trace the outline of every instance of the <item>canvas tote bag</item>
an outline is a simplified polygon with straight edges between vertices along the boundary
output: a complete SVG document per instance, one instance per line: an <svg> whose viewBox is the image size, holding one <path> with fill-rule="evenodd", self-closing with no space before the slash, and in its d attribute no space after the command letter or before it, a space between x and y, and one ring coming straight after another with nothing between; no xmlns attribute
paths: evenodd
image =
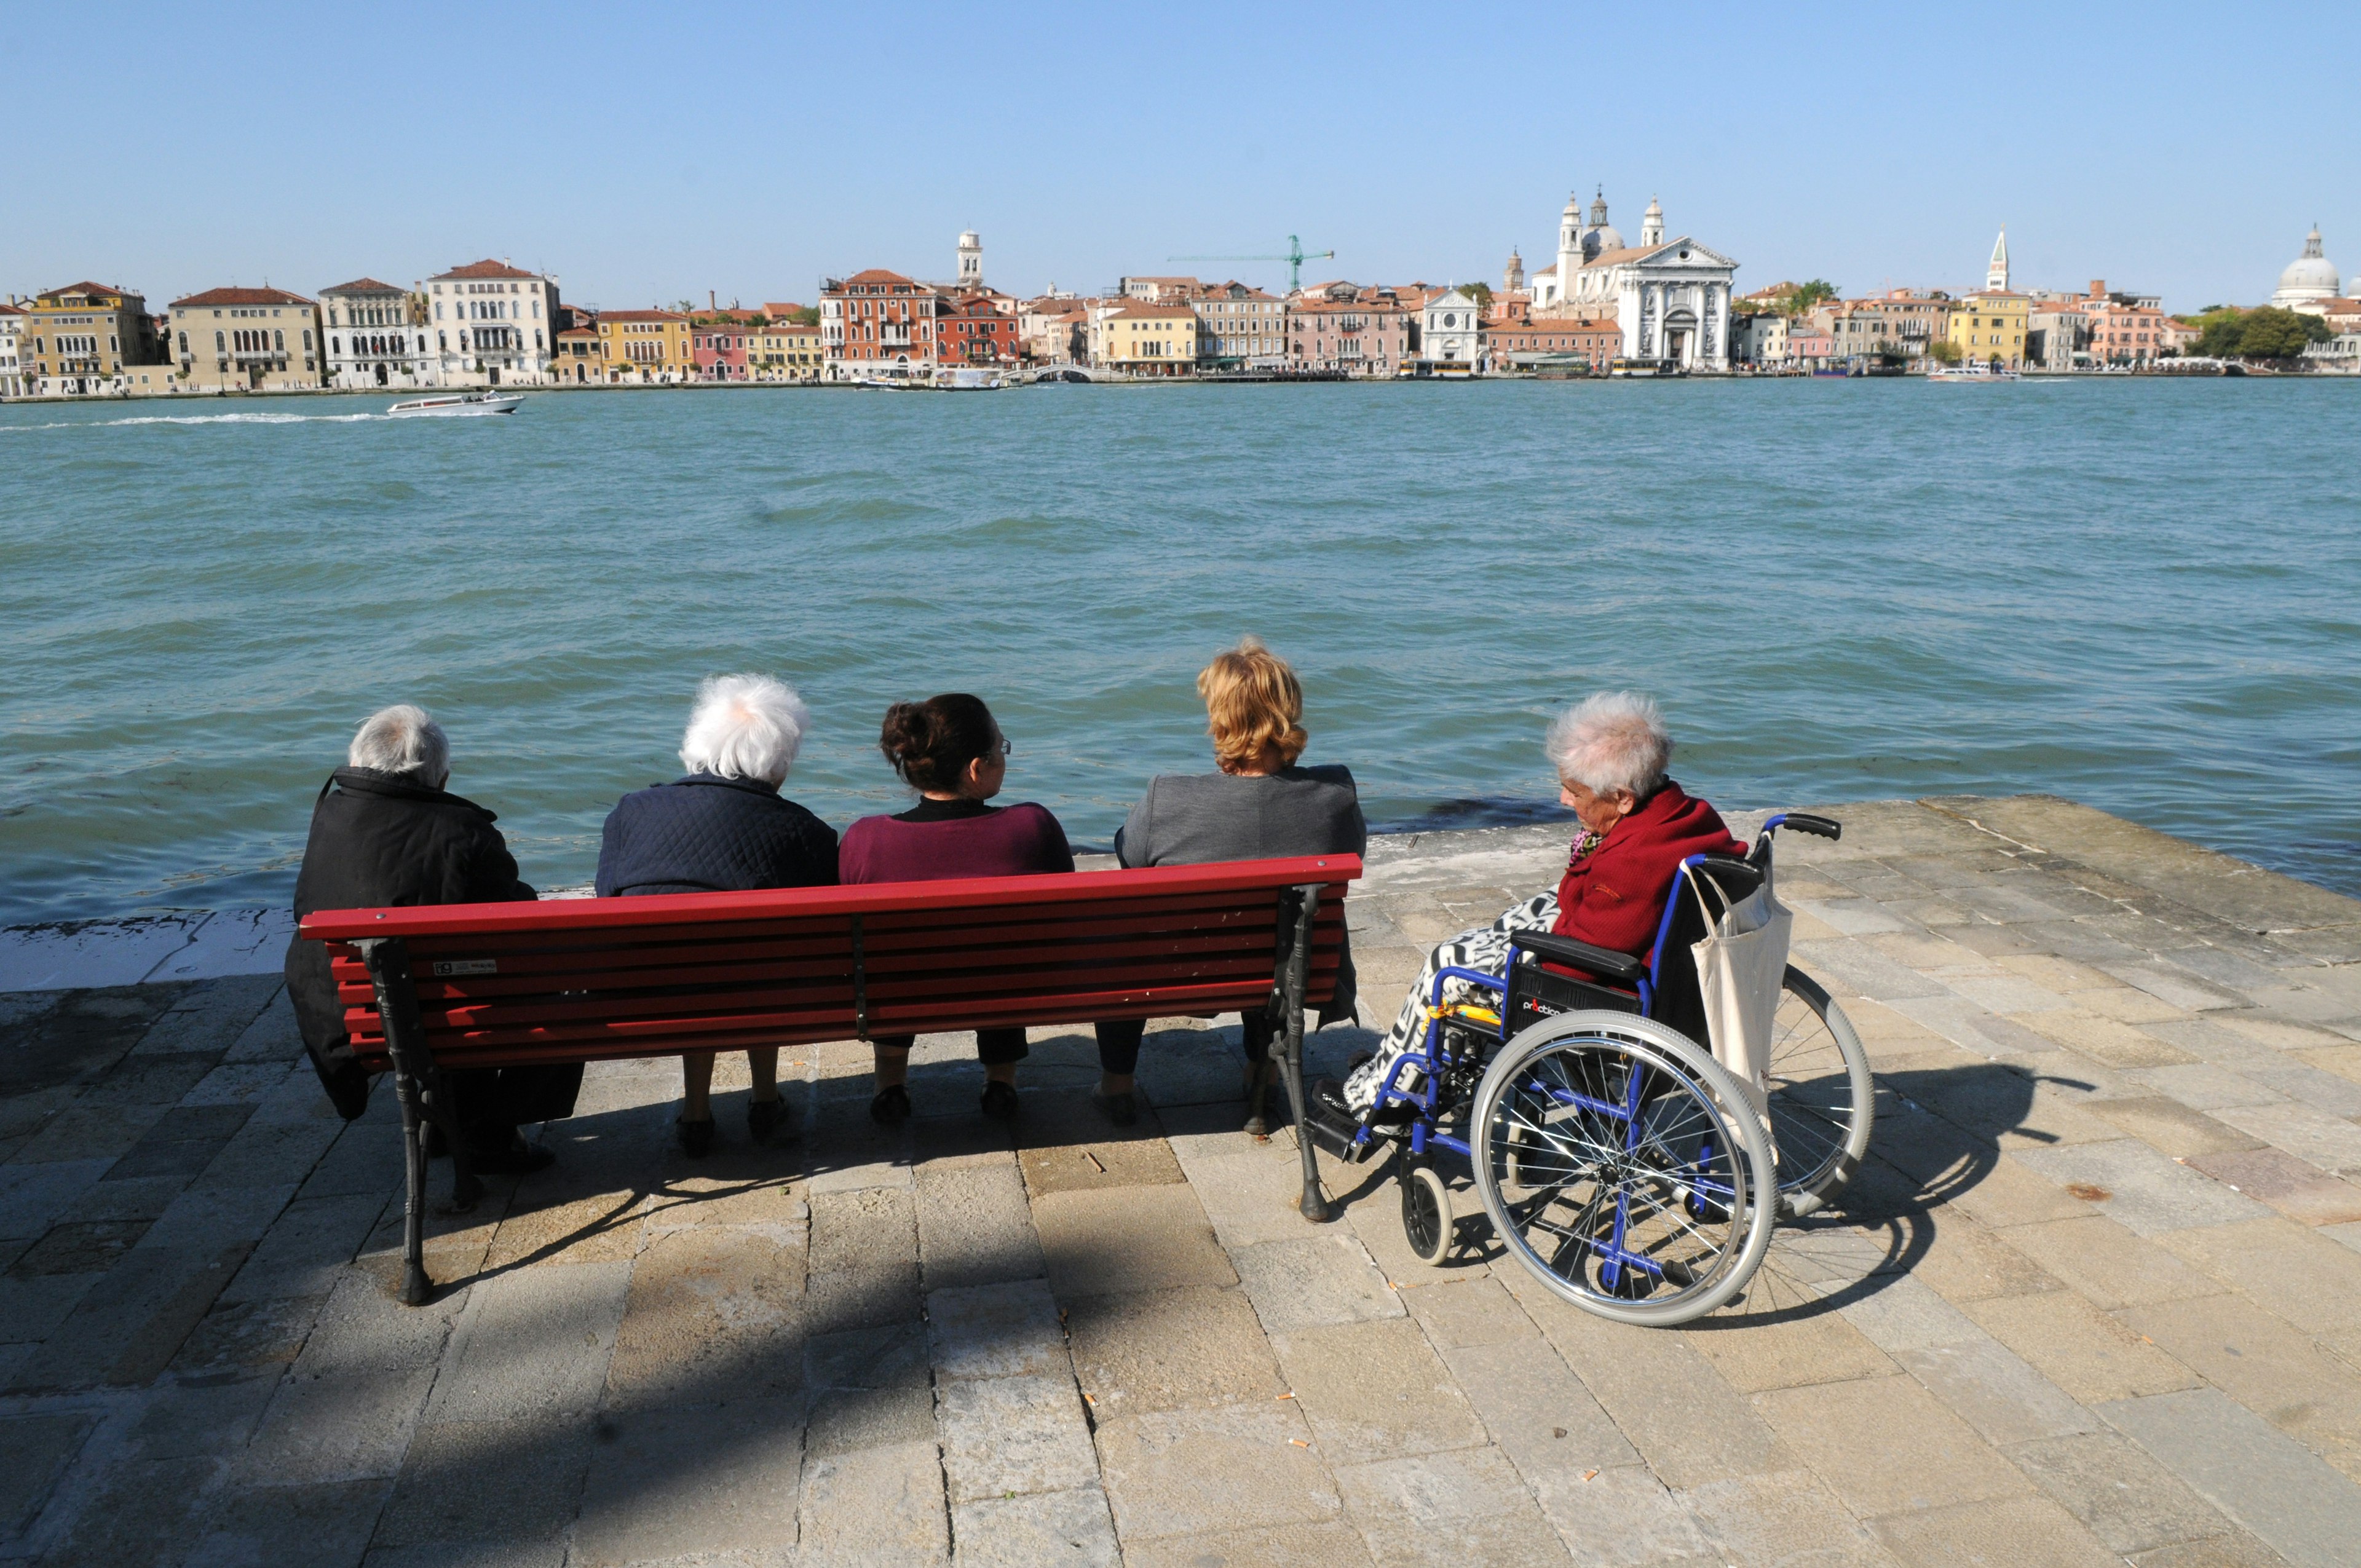
<svg viewBox="0 0 2361 1568"><path fill-rule="evenodd" d="M1767 1070L1792 932L1793 914L1776 900L1769 876L1752 894L1732 905L1709 878L1691 872L1687 876L1706 916L1707 935L1692 946L1714 1056L1736 1079L1768 1131Z"/></svg>

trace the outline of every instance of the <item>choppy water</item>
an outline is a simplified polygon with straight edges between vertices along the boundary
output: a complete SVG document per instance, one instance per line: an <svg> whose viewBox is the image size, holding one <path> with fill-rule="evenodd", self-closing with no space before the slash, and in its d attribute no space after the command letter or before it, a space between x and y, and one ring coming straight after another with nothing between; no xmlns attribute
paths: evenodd
<svg viewBox="0 0 2361 1568"><path fill-rule="evenodd" d="M604 813L620 792L670 775L690 692L708 672L774 670L802 687L818 718L789 792L837 823L903 801L873 745L884 705L951 687L984 694L1016 746L1008 796L1051 804L1078 840L1104 841L1151 773L1207 765L1191 678L1206 654L1253 630L1304 673L1314 760L1349 762L1379 821L1461 820L1545 803L1553 785L1537 740L1550 708L1602 685L1655 691L1675 718L1683 781L1722 803L1751 806L1954 791L2053 790L2334 886L2361 891L2356 683L2361 673L2361 381L2119 381L1982 388L1888 382L1053 388L962 398L802 390L543 396L511 420L383 421L379 400L0 409L0 922L284 901L313 795L360 717L394 699L424 702L454 735L456 789L499 810L529 879L547 886L588 880Z"/></svg>

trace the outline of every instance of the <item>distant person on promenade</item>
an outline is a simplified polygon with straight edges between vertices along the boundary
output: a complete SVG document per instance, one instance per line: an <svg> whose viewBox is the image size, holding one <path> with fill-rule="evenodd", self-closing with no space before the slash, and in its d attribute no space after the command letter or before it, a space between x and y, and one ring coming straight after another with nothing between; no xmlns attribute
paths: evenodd
<svg viewBox="0 0 2361 1568"><path fill-rule="evenodd" d="M1076 863L1058 818L1039 804L988 805L1004 786L1011 748L983 701L972 695L948 692L918 703L895 703L884 717L879 745L895 772L921 797L909 811L858 819L846 830L840 864L846 884L1072 872ZM977 1054L986 1071L980 1109L988 1116L1008 1121L1017 1114L1016 1064L1029 1054L1025 1028L1018 1026L976 1030ZM914 1036L878 1036L873 1038L876 1090L870 1111L876 1122L891 1125L908 1118L907 1064Z"/></svg>
<svg viewBox="0 0 2361 1568"><path fill-rule="evenodd" d="M1247 636L1234 650L1218 654L1197 676L1197 691L1205 704L1217 771L1207 774L1157 776L1119 832L1115 846L1124 867L1141 867L1364 851L1367 831L1351 773L1342 765L1299 766L1309 738L1301 723L1304 698L1295 672L1257 639ZM1120 1125L1136 1120L1135 1074L1145 1023L1132 1020L1098 1025L1101 1107ZM1250 1105L1271 1075L1268 1047L1281 1022L1258 1010L1241 1016L1241 1040L1247 1060L1246 1089ZM1321 1009L1318 1025L1355 1017L1356 979L1348 945L1341 950L1334 994Z"/></svg>
<svg viewBox="0 0 2361 1568"><path fill-rule="evenodd" d="M1548 730L1546 749L1560 784L1559 798L1579 818L1565 872L1556 887L1517 905L1487 927L1464 932L1433 950L1377 1052L1342 1084L1326 1079L1312 1086L1315 1111L1356 1124L1370 1111L1395 1061L1423 1038L1435 976L1447 966L1504 975L1513 955L1510 932L1545 931L1636 957L1649 952L1681 861L1693 853L1747 854L1709 803L1688 795L1666 773L1674 747L1656 703L1633 692L1598 693L1559 717ZM1469 981L1447 981L1444 1001L1463 999L1474 989ZM1397 1091L1416 1087L1416 1069L1406 1069Z"/></svg>
<svg viewBox="0 0 2361 1568"><path fill-rule="evenodd" d="M294 897L294 912L299 921L315 910L535 900L535 890L522 881L491 812L447 792L451 756L445 732L423 709L401 704L371 715L351 740L346 766L335 770L317 798ZM522 1139L517 1127L570 1115L582 1076L581 1064L456 1069L444 1073L461 1135L478 1171L522 1173L546 1167L555 1156ZM330 1099L348 1121L366 1110L370 1081L352 1053L324 944L298 937L290 942L284 974L304 1044Z"/></svg>
<svg viewBox="0 0 2361 1568"><path fill-rule="evenodd" d="M606 818L594 886L598 897L826 886L838 881L837 835L812 813L780 795L809 724L809 712L795 690L769 675L736 674L708 678L701 685L679 751L685 776L624 795ZM682 1150L692 1159L709 1154L717 1135L709 1101L715 1051L683 1053L684 1101L675 1129ZM749 1135L756 1144L767 1144L784 1116L776 1082L777 1046L747 1049L752 1088L746 1114Z"/></svg>

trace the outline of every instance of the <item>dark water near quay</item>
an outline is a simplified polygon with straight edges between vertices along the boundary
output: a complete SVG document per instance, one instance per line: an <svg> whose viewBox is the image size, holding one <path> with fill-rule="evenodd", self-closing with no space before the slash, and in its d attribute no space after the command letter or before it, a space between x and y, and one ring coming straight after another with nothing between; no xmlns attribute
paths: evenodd
<svg viewBox="0 0 2361 1568"><path fill-rule="evenodd" d="M1016 747L1006 796L1050 804L1078 841L1104 842L1150 773L1208 765L1191 678L1207 654L1252 630L1296 662L1307 683L1312 761L1349 762L1378 822L1466 821L1542 806L1554 786L1538 740L1551 708L1602 685L1652 690L1673 718L1685 784L1730 806L1943 793L2052 790L2342 890L2360 892L2361 382L2119 380L1978 388L1890 382L1048 388L956 398L791 389L542 396L507 420L384 421L385 399L0 408L0 922L284 902L313 798L360 717L395 699L425 703L453 733L456 789L498 810L529 880L548 887L588 880L602 817L619 793L671 774L691 691L706 673L763 669L800 686L817 719L788 791L837 824L904 801L873 747L884 704L951 687L984 695Z"/></svg>

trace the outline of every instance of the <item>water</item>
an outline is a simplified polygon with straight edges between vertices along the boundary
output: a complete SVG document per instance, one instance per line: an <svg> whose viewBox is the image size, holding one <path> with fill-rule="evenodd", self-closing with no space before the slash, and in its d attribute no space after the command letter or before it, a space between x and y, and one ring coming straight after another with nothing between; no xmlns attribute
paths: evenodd
<svg viewBox="0 0 2361 1568"><path fill-rule="evenodd" d="M772 670L802 687L818 719L788 791L836 824L904 802L873 744L884 704L952 688L985 695L1016 745L1008 796L1050 804L1079 842L1105 842L1149 774L1209 765L1191 677L1208 654L1251 630L1294 660L1307 682L1312 760L1348 762L1380 823L1464 822L1543 809L1554 786L1538 742L1548 712L1598 686L1636 685L1665 701L1687 785L1732 806L1957 792L2052 790L2334 887L2361 892L2354 690L2361 674L2360 382L2145 379L1982 388L1857 381L1039 389L976 397L797 390L544 396L504 420L384 421L378 399L0 409L0 922L285 901L314 795L362 716L401 698L428 705L453 734L456 789L497 809L529 880L555 887L589 879L602 817L620 793L670 775L690 693L708 672Z"/></svg>

